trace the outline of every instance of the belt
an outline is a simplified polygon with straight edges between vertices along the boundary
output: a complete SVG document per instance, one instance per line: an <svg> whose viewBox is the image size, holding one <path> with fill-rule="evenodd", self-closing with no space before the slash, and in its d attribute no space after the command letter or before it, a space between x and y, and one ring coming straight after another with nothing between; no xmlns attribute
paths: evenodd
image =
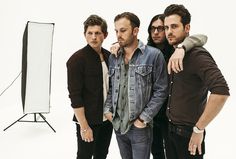
<svg viewBox="0 0 236 159"><path fill-rule="evenodd" d="M189 138L191 137L193 131L193 127L184 125L177 125L169 122L168 127L169 132L175 133L181 136Z"/></svg>

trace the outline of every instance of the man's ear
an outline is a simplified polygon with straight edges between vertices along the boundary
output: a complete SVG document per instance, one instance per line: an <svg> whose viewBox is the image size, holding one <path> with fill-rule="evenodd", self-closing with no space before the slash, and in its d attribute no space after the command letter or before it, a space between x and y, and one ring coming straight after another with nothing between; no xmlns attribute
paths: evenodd
<svg viewBox="0 0 236 159"><path fill-rule="evenodd" d="M190 24L186 24L185 27L185 31L188 35L190 31Z"/></svg>
<svg viewBox="0 0 236 159"><path fill-rule="evenodd" d="M133 29L133 33L136 37L138 35L139 29L140 28L136 27Z"/></svg>
<svg viewBox="0 0 236 159"><path fill-rule="evenodd" d="M104 38L105 40L108 35L108 32L106 33L104 33Z"/></svg>

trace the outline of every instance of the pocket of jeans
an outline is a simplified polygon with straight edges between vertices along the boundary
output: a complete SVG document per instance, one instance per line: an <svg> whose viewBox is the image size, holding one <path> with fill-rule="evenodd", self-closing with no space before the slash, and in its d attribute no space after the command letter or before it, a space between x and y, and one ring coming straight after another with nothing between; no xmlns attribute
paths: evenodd
<svg viewBox="0 0 236 159"><path fill-rule="evenodd" d="M190 138L192 134L192 131L190 130L188 130L182 127L178 127L177 125L176 132L174 132L180 136L187 138Z"/></svg>

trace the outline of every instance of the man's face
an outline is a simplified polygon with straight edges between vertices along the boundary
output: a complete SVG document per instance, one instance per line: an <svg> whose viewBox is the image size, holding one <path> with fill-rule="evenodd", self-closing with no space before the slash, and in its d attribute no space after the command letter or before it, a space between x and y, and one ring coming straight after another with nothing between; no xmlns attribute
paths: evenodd
<svg viewBox="0 0 236 159"><path fill-rule="evenodd" d="M152 23L151 28L151 37L154 43L156 44L160 44L164 42L166 38L165 37L164 26L163 22L159 19L158 19Z"/></svg>
<svg viewBox="0 0 236 159"><path fill-rule="evenodd" d="M106 37L106 34L105 36L101 29L101 26L95 25L93 26L88 26L87 31L86 29L85 35L84 33L87 42L92 48L96 50L101 48L103 42Z"/></svg>
<svg viewBox="0 0 236 159"><path fill-rule="evenodd" d="M120 46L123 47L127 47L131 45L134 41L137 36L138 28L135 28L133 29L129 20L125 18L122 18L116 21L115 22L115 28L117 39L119 43Z"/></svg>
<svg viewBox="0 0 236 159"><path fill-rule="evenodd" d="M190 26L189 24L185 25L185 28L181 22L181 17L179 15L173 14L175 15L171 15L167 17L166 16L164 21L165 31L166 37L170 45L176 45L182 42L187 35L188 37L189 29L190 31Z"/></svg>

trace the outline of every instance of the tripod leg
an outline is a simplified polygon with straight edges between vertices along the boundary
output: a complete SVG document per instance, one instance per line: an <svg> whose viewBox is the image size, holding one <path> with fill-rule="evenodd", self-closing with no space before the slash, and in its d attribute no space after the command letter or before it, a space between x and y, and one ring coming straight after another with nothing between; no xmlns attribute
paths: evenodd
<svg viewBox="0 0 236 159"><path fill-rule="evenodd" d="M27 115L29 114L26 114L24 115L14 122L3 130L4 132L6 130L19 121Z"/></svg>
<svg viewBox="0 0 236 159"><path fill-rule="evenodd" d="M55 129L49 124L44 116L40 113L39 114L42 118L48 125L52 130L56 133Z"/></svg>

